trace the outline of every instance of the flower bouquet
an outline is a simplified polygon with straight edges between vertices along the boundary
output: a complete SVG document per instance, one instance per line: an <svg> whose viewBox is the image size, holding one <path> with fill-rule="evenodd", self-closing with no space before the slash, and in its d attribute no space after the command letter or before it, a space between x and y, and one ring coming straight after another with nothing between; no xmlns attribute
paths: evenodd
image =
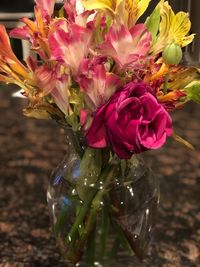
<svg viewBox="0 0 200 267"><path fill-rule="evenodd" d="M150 0L81 0L83 1L67 0L58 12L54 12L55 0L35 0L35 19L22 18L23 27L14 29L9 33L11 37L28 40L36 56L27 58L22 64L13 53L5 27L0 25L0 81L16 84L22 89L22 93L28 100L28 106L22 111L26 116L42 119L54 119L65 129L68 149L64 159L52 174L47 194L54 231L67 262L75 266L125 266L132 266L134 253L139 259L143 257L154 223L159 196L159 190L154 176L137 155L147 150L161 148L169 136L191 148L190 144L174 133L170 114L190 101L200 102L200 77L198 68L186 66L182 63L183 54L182 49L193 41L194 34L189 35L191 24L187 13L181 12L175 14L167 1L159 1L152 14L144 19L143 23L137 22L148 7Z"/></svg>

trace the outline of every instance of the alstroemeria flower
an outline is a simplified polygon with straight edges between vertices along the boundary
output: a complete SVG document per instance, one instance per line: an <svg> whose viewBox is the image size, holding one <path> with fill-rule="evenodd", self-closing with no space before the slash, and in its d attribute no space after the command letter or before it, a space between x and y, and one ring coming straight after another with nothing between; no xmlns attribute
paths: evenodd
<svg viewBox="0 0 200 267"><path fill-rule="evenodd" d="M36 5L34 8L35 21L33 21L25 17L20 20L26 25L24 27L20 28L15 28L10 32L10 36L14 38L28 39L32 44L34 39L43 37L44 38L48 37L47 36L48 30L48 25L50 24L51 20L51 16L53 13L55 2L55 0L36 0Z"/></svg>
<svg viewBox="0 0 200 267"><path fill-rule="evenodd" d="M117 12L118 12L121 23L125 25L128 28L130 28L134 26L139 18L143 15L147 8L151 0L123 0L118 7Z"/></svg>
<svg viewBox="0 0 200 267"><path fill-rule="evenodd" d="M124 25L120 25L114 24L110 29L106 37L105 41L99 48L101 54L107 56L112 57L115 61L120 69L126 68L129 64L133 70L136 65L142 60L146 60L146 56L150 48L151 34L147 30L144 24L138 24L132 28L130 30L126 29Z"/></svg>
<svg viewBox="0 0 200 267"><path fill-rule="evenodd" d="M102 0L82 0L82 3L83 5L87 10L98 9L104 10L107 9L114 13L120 4L123 0L106 0L108 1Z"/></svg>
<svg viewBox="0 0 200 267"><path fill-rule="evenodd" d="M159 30L159 34L156 40L151 49L154 54L158 54L159 53L169 44L174 43L180 46L180 47L184 47L191 43L192 42L194 38L194 34L188 35L189 32L191 28L191 24L188 13L183 12L179 12L175 14L172 9L168 2L169 1L161 1L155 9L159 10L161 16L161 20Z"/></svg>
<svg viewBox="0 0 200 267"><path fill-rule="evenodd" d="M68 18L52 18L53 11L55 0L52 1L48 0L37 0L34 10L35 18L35 22L27 18L22 18L21 20L26 26L16 28L10 31L10 37L17 38L27 40L30 42L33 50L36 51L43 60L49 60L50 56L50 52L48 40L49 36L53 34L57 29L63 30L68 33L68 23L74 32L75 27L70 24L76 24L81 27L86 28L92 27L91 21L89 25L88 17L94 12L92 11L85 11L79 14L77 11L77 2L74 0L67 1L64 6ZM77 36L73 36L73 39L80 37L80 28L75 30Z"/></svg>
<svg viewBox="0 0 200 267"><path fill-rule="evenodd" d="M103 64L100 64L92 66L92 68L88 69L88 73L85 75L81 75L78 79L79 85L80 83L80 88L84 93L87 97L85 100L88 107L91 111L95 111L98 107L106 102L113 94L119 87L121 84L119 77L112 73L107 73Z"/></svg>
<svg viewBox="0 0 200 267"><path fill-rule="evenodd" d="M34 9L35 21L33 21L25 17L20 20L26 25L24 27L20 28L17 27L10 31L10 36L14 38L16 38L29 39L31 42L35 34L38 38L39 33L42 37L46 37L46 33L48 32L48 27L47 27L50 22L50 20L48 21L44 21L42 15L43 10L38 6L36 5Z"/></svg>
<svg viewBox="0 0 200 267"><path fill-rule="evenodd" d="M21 76L23 79L27 79L29 76L29 72L27 68L20 62L14 54L11 47L9 38L6 31L5 27L2 25L0 25L0 72L1 72L6 75L6 74L16 76L16 74Z"/></svg>
<svg viewBox="0 0 200 267"><path fill-rule="evenodd" d="M62 63L69 67L72 71L72 72L75 76L78 72L79 67L83 59L87 56L90 46L91 39L92 35L92 31L88 29L75 24L70 24L69 27L68 32L63 31L65 30L59 29L52 34L49 38L49 43L51 51L51 59Z"/></svg>
<svg viewBox="0 0 200 267"><path fill-rule="evenodd" d="M50 94L53 98L55 102L62 112L67 115L69 112L69 107L68 92L69 82L68 75L66 74L61 75L61 71L58 67L50 68L46 65L42 65L42 66L37 67L34 72L34 80L36 85L41 91L43 96Z"/></svg>
<svg viewBox="0 0 200 267"><path fill-rule="evenodd" d="M45 60L49 59L49 46L47 41L49 33L51 29L51 24L53 25L52 21L51 16L53 13L55 2L54 0L36 0L36 5L34 9L35 21L33 21L27 18L22 18L21 21L26 25L22 27L20 27L14 28L14 29L10 31L10 36L14 38L17 38L27 40L31 43L33 49L38 53L41 58Z"/></svg>
<svg viewBox="0 0 200 267"><path fill-rule="evenodd" d="M65 2L64 6L65 12L67 16L67 20L69 24L74 23L80 26L85 27L87 26L89 16L93 14L94 12L93 10L89 11L85 11L80 1L74 0L69 0Z"/></svg>
<svg viewBox="0 0 200 267"><path fill-rule="evenodd" d="M150 0L106 0L108 1L102 0L82 0L83 5L86 9L87 10L91 10L95 9L100 10L108 10L115 17L120 20L122 24L126 26L128 28L130 28L135 25L136 22L139 18L145 11L147 8L149 4Z"/></svg>

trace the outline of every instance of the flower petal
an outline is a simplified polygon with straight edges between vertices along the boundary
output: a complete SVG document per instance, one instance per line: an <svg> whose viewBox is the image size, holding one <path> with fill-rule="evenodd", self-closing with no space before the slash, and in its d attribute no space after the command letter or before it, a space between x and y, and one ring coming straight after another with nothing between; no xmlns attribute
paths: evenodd
<svg viewBox="0 0 200 267"><path fill-rule="evenodd" d="M134 65L138 64L138 60L145 56L150 48L151 34L147 30L144 24L139 24L130 29L131 30L126 29L124 25L120 25L114 24L110 29L106 37L106 41L99 47L101 55L109 56L113 58L117 63L120 69L125 68L125 66L130 64L133 69Z"/></svg>
<svg viewBox="0 0 200 267"><path fill-rule="evenodd" d="M52 15L54 10L55 0L35 0L37 6L43 11L50 16Z"/></svg>
<svg viewBox="0 0 200 267"><path fill-rule="evenodd" d="M9 35L13 38L17 38L27 40L29 40L30 36L28 29L28 27L26 26L21 27L23 28L14 28L14 29L10 31Z"/></svg>
<svg viewBox="0 0 200 267"><path fill-rule="evenodd" d="M84 58L85 57L86 57L89 50L90 43L92 35L92 32L88 29L80 26L76 24L71 24L69 27L69 31L67 32L61 29L59 29L52 34L49 38L49 42L51 51L51 59L59 61L65 64L72 69L73 74L77 74L81 63Z"/></svg>
<svg viewBox="0 0 200 267"><path fill-rule="evenodd" d="M85 99L87 106L91 108L93 105L92 111L94 111L100 106L106 102L119 87L121 84L119 77L112 73L107 73L103 64L99 64L91 67L90 69L88 68L86 73L86 68L85 64L84 66L85 72L85 75L81 75L78 79L78 81L80 85L81 90L89 97L89 103L87 98L85 98ZM90 101L92 101L92 106L91 105Z"/></svg>
<svg viewBox="0 0 200 267"><path fill-rule="evenodd" d="M104 107L99 109L95 116L95 123L93 123L86 134L86 138L88 145L89 146L95 148L102 148L107 147L108 143L108 139L106 130L104 122L104 115L105 111Z"/></svg>
<svg viewBox="0 0 200 267"><path fill-rule="evenodd" d="M18 74L26 78L28 77L28 71L26 67L19 61L13 52L11 47L9 38L5 28L3 25L0 25L0 60L1 60L6 64L8 64L11 69Z"/></svg>

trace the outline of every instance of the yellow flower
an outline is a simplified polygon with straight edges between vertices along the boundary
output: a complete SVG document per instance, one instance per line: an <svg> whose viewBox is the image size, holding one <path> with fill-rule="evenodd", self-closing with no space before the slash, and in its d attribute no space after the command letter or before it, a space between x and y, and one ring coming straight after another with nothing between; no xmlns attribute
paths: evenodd
<svg viewBox="0 0 200 267"><path fill-rule="evenodd" d="M117 9L117 8L119 5L123 0L82 0L82 3L84 7L88 10L97 9L103 10L107 9L111 11L111 12L115 12Z"/></svg>
<svg viewBox="0 0 200 267"><path fill-rule="evenodd" d="M156 54L162 51L163 51L166 46L167 45L173 43L180 46L180 47L184 47L186 46L193 41L194 37L194 34L187 36L190 30L191 26L191 24L188 13L183 12L179 12L175 14L172 9L168 2L168 1L161 0L157 7L156 8L160 11L161 19L158 37L152 48L153 53Z"/></svg>
<svg viewBox="0 0 200 267"><path fill-rule="evenodd" d="M148 6L151 0L82 0L82 3L84 7L88 10L96 9L99 10L106 10L110 11L115 18L118 18L121 22L123 24L127 27L130 28L135 25L136 22L140 16L144 13Z"/></svg>
<svg viewBox="0 0 200 267"><path fill-rule="evenodd" d="M123 0L118 7L117 12L117 13L119 16L121 21L126 27L130 28L135 25L136 22L146 10L151 0Z"/></svg>

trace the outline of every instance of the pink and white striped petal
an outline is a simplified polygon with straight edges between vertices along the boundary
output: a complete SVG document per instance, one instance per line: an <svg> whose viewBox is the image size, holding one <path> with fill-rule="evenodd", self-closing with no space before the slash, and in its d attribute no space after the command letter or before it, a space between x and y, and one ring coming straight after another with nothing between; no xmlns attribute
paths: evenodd
<svg viewBox="0 0 200 267"><path fill-rule="evenodd" d="M67 115L69 111L69 106L68 93L69 83L68 76L69 75L65 74L61 76L59 68L59 66L55 66L55 68L51 69L46 65L42 65L37 67L34 72L34 78L36 86L41 90L43 95L51 95L57 105L63 113Z"/></svg>
<svg viewBox="0 0 200 267"><path fill-rule="evenodd" d="M88 70L88 75L83 75L78 79L80 86L81 90L88 96L85 99L87 106L93 111L95 111L100 105L104 104L119 87L121 83L117 75L111 73L107 73L103 64L99 65L94 65L92 69Z"/></svg>
<svg viewBox="0 0 200 267"><path fill-rule="evenodd" d="M56 85L52 91L51 94L56 104L62 112L66 115L70 114L69 113L69 103L68 88L69 86L68 79L65 79L65 82L62 78L62 82L61 80L57 80L56 83Z"/></svg>
<svg viewBox="0 0 200 267"><path fill-rule="evenodd" d="M147 54L150 48L151 38L151 34L147 30L144 24L138 24L129 30L124 25L120 25L114 24L110 29L103 44L99 46L99 52L103 55L113 58L117 64L118 68L122 69L129 65L133 68L135 64L138 64L138 61L144 58Z"/></svg>
<svg viewBox="0 0 200 267"><path fill-rule="evenodd" d="M76 4L76 0L69 0L65 2L64 7L67 17L68 22L71 23L75 23L75 18L77 15Z"/></svg>
<svg viewBox="0 0 200 267"><path fill-rule="evenodd" d="M43 14L45 14L45 13L50 16L52 16L54 9L55 4L55 0L35 0L36 5L41 9Z"/></svg>
<svg viewBox="0 0 200 267"><path fill-rule="evenodd" d="M51 69L46 65L40 65L42 66L37 66L34 71L33 75L34 75L35 84L36 84L38 88L40 88L44 95L47 95L52 92L52 91L56 84L56 73L55 69Z"/></svg>
<svg viewBox="0 0 200 267"><path fill-rule="evenodd" d="M49 38L49 42L51 53L51 58L52 60L56 60L64 64L69 67L74 75L77 75L80 65L83 59L87 56L89 49L91 41L92 35L92 31L86 28L80 26L76 24L72 24L68 26L70 27L68 33L61 29L59 29L52 34Z"/></svg>

